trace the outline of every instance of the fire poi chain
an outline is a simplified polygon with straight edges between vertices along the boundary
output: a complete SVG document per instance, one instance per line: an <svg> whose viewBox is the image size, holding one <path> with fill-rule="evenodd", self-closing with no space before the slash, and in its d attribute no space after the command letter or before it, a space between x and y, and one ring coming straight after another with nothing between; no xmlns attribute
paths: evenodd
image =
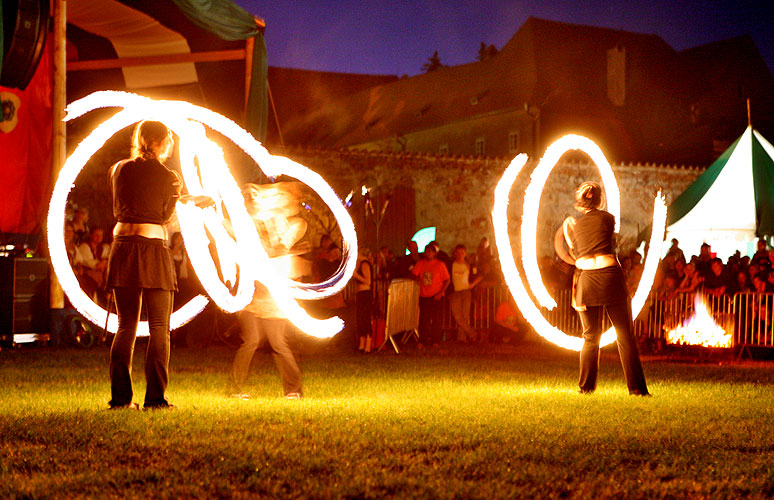
<svg viewBox="0 0 774 500"><path fill-rule="evenodd" d="M78 146L65 163L54 187L47 220L49 249L54 270L65 292L76 309L95 324L106 324L108 331L116 333L118 317L103 309L82 291L67 257L63 235L67 197L78 175L88 160L118 131L142 120L161 121L180 138L181 169L189 195L209 195L215 203L214 207L202 208L178 202L176 209L187 252L195 272L210 297L221 308L230 312L239 311L251 301L256 280L266 286L277 304L295 326L312 336L330 338L343 328L343 321L337 317L321 320L311 318L295 299L319 299L341 291L353 274L357 255L357 239L352 219L331 187L316 173L290 159L271 155L257 140L231 120L209 110L186 102L155 100L126 92L100 91L74 102L67 107L66 122L98 108L119 107L123 109L96 127ZM244 206L244 199L224 159L222 149L207 137L204 124L231 140L251 157L268 177L287 175L305 183L318 194L334 215L342 234L344 265L326 282L309 284L297 282L277 273L260 241L254 225ZM202 311L208 302L207 298L198 295L172 314L171 329L179 328ZM209 251L207 232L213 237L224 279L234 281L238 268L241 277L235 294L220 279ZM233 238L224 230L225 212L233 227ZM147 321L138 326L138 335L148 335Z"/></svg>
<svg viewBox="0 0 774 500"><path fill-rule="evenodd" d="M566 135L550 146L532 174L524 196L521 245L523 267L529 285L539 304L549 309L553 309L557 305L544 286L537 263L536 245L537 220L540 198L548 176L563 154L570 150L581 150L590 157L599 170L607 196L610 212L616 217L616 232L620 226L620 194L612 168L599 147L590 139L575 135ZM567 349L580 351L583 343L583 338L570 336L547 321L529 295L517 268L508 232L507 210L510 191L515 181L528 159L527 154L519 154L509 165L495 188L495 197L492 215L496 247L500 256L502 270L507 285L522 314L540 336L549 341ZM632 302L633 319L637 316L643 307L652 286L660 257L666 221L666 206L664 198L660 192L655 197L651 237L642 275ZM617 339L612 327L601 337L600 346L608 345Z"/></svg>

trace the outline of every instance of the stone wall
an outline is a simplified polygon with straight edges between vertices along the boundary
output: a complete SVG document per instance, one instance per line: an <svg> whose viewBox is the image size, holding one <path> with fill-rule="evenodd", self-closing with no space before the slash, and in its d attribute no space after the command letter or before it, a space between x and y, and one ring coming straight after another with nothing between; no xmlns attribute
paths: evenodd
<svg viewBox="0 0 774 500"><path fill-rule="evenodd" d="M511 159L501 159L354 151L303 150L289 150L286 155L321 174L343 199L351 189L358 193L362 184L372 188L377 195L385 196L400 186L413 188L415 195L415 229L433 225L438 227L437 240L448 253L459 242L474 250L482 237L493 238L491 215L494 188ZM613 165L622 197L622 244L624 251L632 248L638 232L651 223L653 199L658 188L662 189L669 204L703 172L702 168L644 164ZM576 214L572 206L574 188L585 180L600 180L594 164L578 161L562 161L553 169L543 193L539 218L539 255L552 255L552 236L566 216ZM510 208L512 241L517 242L516 231L528 175L537 163L530 160L511 191ZM394 251L400 251L398 242L389 242ZM392 209L388 208L385 218L389 218Z"/></svg>

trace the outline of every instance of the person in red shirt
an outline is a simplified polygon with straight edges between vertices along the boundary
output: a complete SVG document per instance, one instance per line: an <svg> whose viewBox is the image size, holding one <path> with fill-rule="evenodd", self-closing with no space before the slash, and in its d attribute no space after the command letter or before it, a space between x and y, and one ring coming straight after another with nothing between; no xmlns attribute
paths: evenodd
<svg viewBox="0 0 774 500"><path fill-rule="evenodd" d="M412 275L420 282L420 292L419 305L420 309L419 324L420 344L437 345L441 339L442 317L442 300L450 281L450 277L446 265L436 258L437 250L433 245L428 245L424 252L424 258L415 264L411 271Z"/></svg>

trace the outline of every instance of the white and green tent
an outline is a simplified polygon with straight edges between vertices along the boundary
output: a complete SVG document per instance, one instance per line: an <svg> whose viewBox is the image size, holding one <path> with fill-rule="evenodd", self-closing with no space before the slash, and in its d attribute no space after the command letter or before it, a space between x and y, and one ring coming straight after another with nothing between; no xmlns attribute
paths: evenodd
<svg viewBox="0 0 774 500"><path fill-rule="evenodd" d="M668 207L666 241L677 238L687 257L691 255L698 255L701 244L705 242L710 244L713 252L724 260L738 250L744 255L752 255L755 250L755 241L760 237L774 237L774 147L759 133L749 126L741 136L690 186Z"/></svg>

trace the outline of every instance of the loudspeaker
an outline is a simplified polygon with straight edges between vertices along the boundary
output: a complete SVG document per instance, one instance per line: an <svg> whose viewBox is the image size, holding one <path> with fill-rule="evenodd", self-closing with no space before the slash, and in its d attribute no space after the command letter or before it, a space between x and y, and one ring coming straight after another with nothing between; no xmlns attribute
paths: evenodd
<svg viewBox="0 0 774 500"><path fill-rule="evenodd" d="M0 85L24 90L34 74L40 60L50 26L49 7L49 0L2 0L3 48L2 68L0 68Z"/></svg>
<svg viewBox="0 0 774 500"><path fill-rule="evenodd" d="M48 260L39 258L1 258L0 263L0 335L27 333L40 333L48 331L49 298Z"/></svg>

